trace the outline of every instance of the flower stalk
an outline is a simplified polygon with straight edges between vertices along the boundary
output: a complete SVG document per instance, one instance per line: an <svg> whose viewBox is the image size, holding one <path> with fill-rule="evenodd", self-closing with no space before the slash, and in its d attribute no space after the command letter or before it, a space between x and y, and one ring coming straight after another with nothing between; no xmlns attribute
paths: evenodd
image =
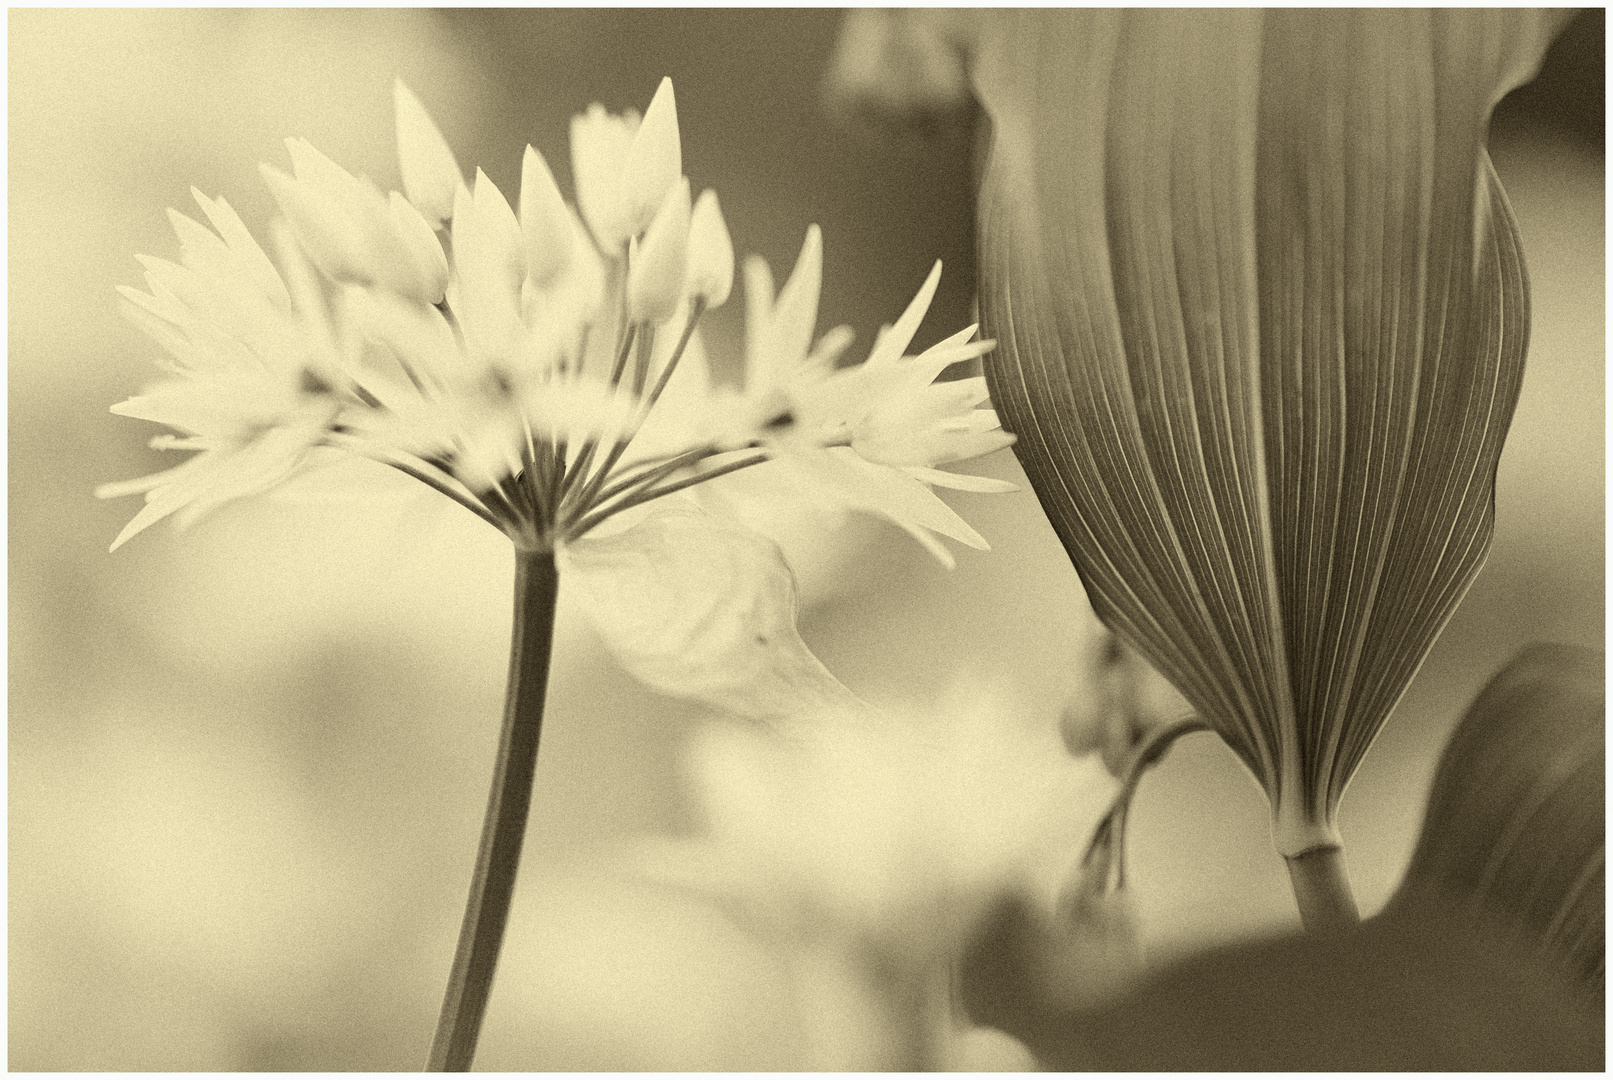
<svg viewBox="0 0 1613 1080"><path fill-rule="evenodd" d="M1143 775L1161 760L1169 749L1182 736L1211 729L1209 724L1195 715L1162 726L1153 731L1132 752L1122 771L1122 786L1113 798L1108 811L1098 823L1081 864L1082 874L1096 872L1101 875L1099 891L1106 892L1125 887L1125 830L1130 807Z"/></svg>
<svg viewBox="0 0 1613 1080"><path fill-rule="evenodd" d="M1360 923L1359 911L1348 879L1342 847L1325 847L1311 850L1285 859L1302 923L1306 931L1313 934L1333 934L1348 930Z"/></svg>
<svg viewBox="0 0 1613 1080"><path fill-rule="evenodd" d="M474 874L451 973L426 1071L468 1071L473 1059L507 921L529 811L548 680L558 588L558 578L553 551L516 548L515 596L506 705L492 784Z"/></svg>

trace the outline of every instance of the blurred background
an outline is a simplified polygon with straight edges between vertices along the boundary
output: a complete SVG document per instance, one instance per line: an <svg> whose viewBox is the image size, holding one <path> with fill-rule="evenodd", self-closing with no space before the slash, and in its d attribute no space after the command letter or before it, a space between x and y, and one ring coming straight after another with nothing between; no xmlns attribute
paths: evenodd
<svg viewBox="0 0 1613 1080"><path fill-rule="evenodd" d="M970 140L962 126L909 134L834 124L820 102L840 16L831 11L12 11L9 16L9 1067L21 1070L415 1069L423 1062L452 954L490 774L506 661L511 555L506 540L444 500L312 505L265 499L228 507L184 534L160 526L111 556L105 549L137 504L94 501L93 487L173 464L145 446L154 429L106 411L152 378L157 346L116 315L114 286L142 281L134 256L178 251L163 208L193 212L190 187L228 199L260 238L272 208L256 166L285 163L284 137L303 136L352 171L397 188L390 87L395 74L416 90L467 169L479 165L513 199L524 144L543 150L566 188L568 119L590 103L643 108L662 74L675 79L687 175L718 190L736 246L787 272L809 222L825 230L825 281L819 328L849 322L862 345L899 313L936 257L947 269L919 347L968 323L973 292ZM1498 666L1530 640L1603 645L1604 210L1602 12L1586 11L1548 56L1545 74L1499 107L1491 151L1520 219L1535 297L1530 367L1499 478L1496 542L1488 565L1361 769L1341 810L1350 866L1364 914L1382 906L1408 860L1437 753L1462 710ZM599 877L600 853L636 834L678 835L695 827L679 764L695 712L641 690L563 608L521 889L478 1065L496 1068L779 1068L767 966L709 912ZM876 705L934 702L955 679L982 679L1052 726L1094 632L1079 583L1029 492L954 501L994 546L945 571L896 529L865 521L805 552L803 634L832 672ZM1184 741L1144 784L1133 818L1131 869L1147 942L1157 956L1298 924L1283 865L1270 849L1263 797L1223 746L1200 735ZM738 299L708 319L708 348L719 364L740 355ZM1020 476L1006 452L973 466L992 476Z"/></svg>

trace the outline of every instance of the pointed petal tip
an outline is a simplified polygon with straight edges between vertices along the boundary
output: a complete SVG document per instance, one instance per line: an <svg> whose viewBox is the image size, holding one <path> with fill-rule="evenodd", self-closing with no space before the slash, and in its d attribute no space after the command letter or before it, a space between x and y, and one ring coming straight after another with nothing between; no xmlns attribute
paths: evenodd
<svg viewBox="0 0 1613 1080"><path fill-rule="evenodd" d="M955 571L957 566L956 558L943 542L934 534L923 528L915 527L908 530L947 571Z"/></svg>
<svg viewBox="0 0 1613 1080"><path fill-rule="evenodd" d="M637 321L661 322L672 316L681 297L686 276L691 210L688 178L680 178L668 191L641 243L635 236L630 242L628 281L628 306L630 315Z"/></svg>
<svg viewBox="0 0 1613 1080"><path fill-rule="evenodd" d="M647 120L653 110L672 108L675 114L676 101L674 86L670 76L663 76L659 82L644 115Z"/></svg>
<svg viewBox="0 0 1613 1080"><path fill-rule="evenodd" d="M156 520L152 518L142 521L143 513L126 524L108 548L109 554L114 552Z"/></svg>

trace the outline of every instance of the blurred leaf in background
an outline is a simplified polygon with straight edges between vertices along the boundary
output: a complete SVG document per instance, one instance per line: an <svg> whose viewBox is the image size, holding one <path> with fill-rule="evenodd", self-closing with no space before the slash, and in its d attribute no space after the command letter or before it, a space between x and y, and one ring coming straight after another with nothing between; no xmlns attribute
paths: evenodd
<svg viewBox="0 0 1613 1080"><path fill-rule="evenodd" d="M1022 1039L1046 1069L1103 1071L1600 1070L1603 1066L1602 1011L1564 983L1558 971L1495 930L1435 917L1381 918L1339 937L1298 936L1220 947L1167 966L1140 988L1095 1010L1071 1010L1025 993L1028 951L1036 942L1023 909L1007 908L975 950L966 1006L979 1022L993 1024Z"/></svg>

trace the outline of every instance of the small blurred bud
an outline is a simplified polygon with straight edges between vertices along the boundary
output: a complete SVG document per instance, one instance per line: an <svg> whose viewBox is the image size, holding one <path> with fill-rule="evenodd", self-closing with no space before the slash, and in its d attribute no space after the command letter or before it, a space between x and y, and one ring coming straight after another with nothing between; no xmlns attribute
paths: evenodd
<svg viewBox="0 0 1613 1080"><path fill-rule="evenodd" d="M567 207L572 239L570 247L572 255L565 278L568 292L575 299L579 320L588 320L594 318L605 301L606 274L604 262L591 241L584 224L575 210Z"/></svg>
<svg viewBox="0 0 1613 1080"><path fill-rule="evenodd" d="M483 357L505 356L518 329L520 287L525 275L525 244L515 213L495 184L478 168L473 192L459 189L451 228L458 287L454 307L470 350Z"/></svg>
<svg viewBox="0 0 1613 1080"><path fill-rule="evenodd" d="M631 234L638 235L646 229L657 214L669 190L682 176L681 147L674 92L670 78L663 78L628 149L622 168L621 193L624 202L623 213Z"/></svg>
<svg viewBox="0 0 1613 1080"><path fill-rule="evenodd" d="M522 285L523 313L534 326L543 325L561 332L561 348L569 352L580 344L585 325L598 315L604 302L606 279L605 265L577 212L572 207L562 206L568 239L566 265L545 285L540 287L529 273Z"/></svg>
<svg viewBox="0 0 1613 1080"><path fill-rule="evenodd" d="M703 298L708 309L720 307L730 295L734 276L735 258L732 243L715 192L707 188L693 206L689 234L686 291L689 296Z"/></svg>
<svg viewBox="0 0 1613 1080"><path fill-rule="evenodd" d="M686 178L681 178L667 193L641 243L635 237L631 244L627 287L629 317L636 322L660 323L675 313L683 294L686 270L691 217L690 188Z"/></svg>
<svg viewBox="0 0 1613 1080"><path fill-rule="evenodd" d="M1130 766L1138 747L1154 732L1192 712L1189 704L1137 653L1123 644L1113 634L1106 632L1089 644L1081 668L1081 685L1061 712L1060 728L1066 747L1075 756L1098 752L1112 775L1123 776Z"/></svg>
<svg viewBox="0 0 1613 1080"><path fill-rule="evenodd" d="M845 14L825 85L826 95L833 109L869 117L907 119L928 117L962 108L972 97L961 49L954 41L960 33L951 25L957 13L928 10L853 9Z"/></svg>
<svg viewBox="0 0 1613 1080"><path fill-rule="evenodd" d="M566 268L573 246L572 216L565 204L544 157L528 144L523 159L519 220L525 242L528 279L541 288L550 285Z"/></svg>
<svg viewBox="0 0 1613 1080"><path fill-rule="evenodd" d="M455 189L463 183L462 173L448 144L415 95L399 80L394 81L395 115L400 171L405 192L409 199L434 228L441 228L452 216Z"/></svg>
<svg viewBox="0 0 1613 1080"><path fill-rule="evenodd" d="M319 205L319 200L313 192L279 169L266 163L260 165L260 173L283 216L292 236L317 269L336 280L357 278L356 265L359 261L359 242L355 230L326 223L333 215Z"/></svg>

